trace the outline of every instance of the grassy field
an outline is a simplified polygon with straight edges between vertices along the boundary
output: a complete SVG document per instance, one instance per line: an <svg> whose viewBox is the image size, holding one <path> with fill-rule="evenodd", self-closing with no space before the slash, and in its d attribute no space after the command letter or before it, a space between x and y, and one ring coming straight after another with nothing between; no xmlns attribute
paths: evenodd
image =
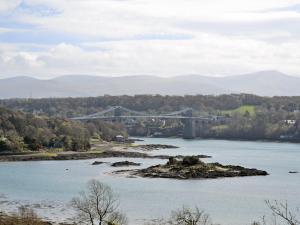
<svg viewBox="0 0 300 225"><path fill-rule="evenodd" d="M231 115L235 113L238 113L243 115L248 111L250 115L250 116L255 117L256 113L255 108L255 106L249 105L244 105L232 110L226 110L222 111L222 114L227 114Z"/></svg>

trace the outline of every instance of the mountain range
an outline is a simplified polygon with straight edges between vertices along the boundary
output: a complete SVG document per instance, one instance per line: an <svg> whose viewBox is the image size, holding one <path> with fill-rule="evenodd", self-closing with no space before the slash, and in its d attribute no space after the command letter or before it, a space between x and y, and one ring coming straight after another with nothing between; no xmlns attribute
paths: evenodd
<svg viewBox="0 0 300 225"><path fill-rule="evenodd" d="M107 77L101 76L77 75L70 75L62 76L46 80L42 80L30 77L22 76L10 78L0 79L0 98L34 98L57 97L82 97L108 95L123 95L150 94L173 95L181 95L208 94L213 95L237 93L247 93L265 96L295 96L300 95L300 77L290 76L277 71L261 71L254 73L241 75L222 77L214 77L195 75L190 75L165 78L154 76L146 76L142 75L138 76Z"/></svg>

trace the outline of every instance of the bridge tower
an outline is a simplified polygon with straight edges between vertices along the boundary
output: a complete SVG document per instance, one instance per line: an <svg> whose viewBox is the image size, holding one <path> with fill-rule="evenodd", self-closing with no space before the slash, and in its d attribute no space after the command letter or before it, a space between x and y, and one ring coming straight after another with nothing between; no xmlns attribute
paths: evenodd
<svg viewBox="0 0 300 225"><path fill-rule="evenodd" d="M119 106L118 106L114 108L114 113L115 121L119 122L123 121L122 120L120 116L122 115L122 108Z"/></svg>
<svg viewBox="0 0 300 225"><path fill-rule="evenodd" d="M193 118L187 118L183 119L184 128L183 129L183 138L187 139L191 139L195 138L195 122ZM188 109L184 114L183 112L183 116L188 117L193 117L193 111L192 109Z"/></svg>

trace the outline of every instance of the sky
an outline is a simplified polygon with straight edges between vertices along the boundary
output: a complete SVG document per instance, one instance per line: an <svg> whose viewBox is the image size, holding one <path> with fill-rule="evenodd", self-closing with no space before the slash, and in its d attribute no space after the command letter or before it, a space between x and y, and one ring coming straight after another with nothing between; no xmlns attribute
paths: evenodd
<svg viewBox="0 0 300 225"><path fill-rule="evenodd" d="M211 76L223 76L249 73L264 70L277 70L290 75L300 76L300 0L0 0L0 78L18 76L31 76L42 79L71 74L82 74L106 76L143 75L154 75L168 77L193 74Z"/></svg>

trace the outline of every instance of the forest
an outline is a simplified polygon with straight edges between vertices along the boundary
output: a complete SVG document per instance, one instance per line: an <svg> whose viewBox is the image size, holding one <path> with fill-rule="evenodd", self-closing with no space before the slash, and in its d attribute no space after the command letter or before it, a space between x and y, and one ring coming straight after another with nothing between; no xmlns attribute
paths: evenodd
<svg viewBox="0 0 300 225"><path fill-rule="evenodd" d="M71 151L85 151L90 149L90 139L95 138L110 141L117 135L123 132L123 127L119 124L113 124L100 121L89 123L81 123L64 118L54 117L49 117L45 115L34 115L31 113L26 113L19 111L12 111L2 107L0 107L0 152L12 152L35 151L46 149L51 149Z"/></svg>
<svg viewBox="0 0 300 225"><path fill-rule="evenodd" d="M133 110L159 114L179 110L188 107L193 108L194 116L203 115L217 115L229 118L224 122L200 123L196 124L196 136L204 138L231 139L260 140L275 140L300 142L300 128L299 124L300 114L300 97L265 97L248 94L231 94L218 96L208 95L166 96L156 95L116 96L84 97L86 98L56 98L34 99L8 99L0 100L0 105L13 110L19 110L39 116L47 116L51 118L71 118L77 116L95 113L105 109L110 106L120 105ZM177 121L168 120L161 123L155 121L156 125L147 121L138 121L130 132L130 134L145 136L149 134L149 127L156 126L156 130L165 134L165 136L177 136L183 126ZM92 127L93 130L98 131L99 121L90 121L82 126Z"/></svg>
<svg viewBox="0 0 300 225"><path fill-rule="evenodd" d="M33 99L4 99L0 100L0 105L11 109L15 109L38 114L45 114L49 116L57 116L70 118L75 116L93 113L104 109L110 106L120 105L137 111L160 112L169 112L182 109L189 106L199 113L216 113L225 110L232 110L244 105L252 105L264 110L272 112L280 112L291 113L300 109L300 97L264 97L248 94L232 94L230 95L221 95L217 96L209 95L197 95L175 96L149 95L141 95L129 96L125 95L121 96L110 96L108 95L97 97L67 98L55 98Z"/></svg>

